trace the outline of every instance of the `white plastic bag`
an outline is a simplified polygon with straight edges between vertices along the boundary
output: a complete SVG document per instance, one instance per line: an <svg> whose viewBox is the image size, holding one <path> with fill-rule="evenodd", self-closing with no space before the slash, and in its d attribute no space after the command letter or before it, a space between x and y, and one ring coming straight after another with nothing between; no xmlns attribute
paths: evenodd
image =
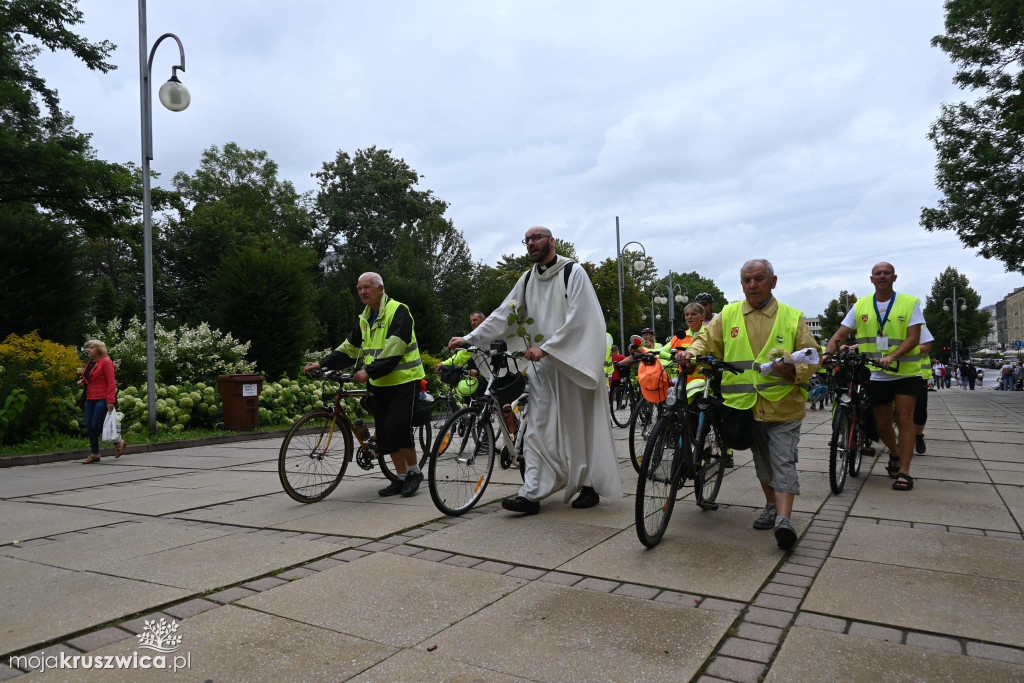
<svg viewBox="0 0 1024 683"><path fill-rule="evenodd" d="M120 425L120 417L117 410L108 411L103 424L102 435L102 442L118 444L121 440Z"/></svg>

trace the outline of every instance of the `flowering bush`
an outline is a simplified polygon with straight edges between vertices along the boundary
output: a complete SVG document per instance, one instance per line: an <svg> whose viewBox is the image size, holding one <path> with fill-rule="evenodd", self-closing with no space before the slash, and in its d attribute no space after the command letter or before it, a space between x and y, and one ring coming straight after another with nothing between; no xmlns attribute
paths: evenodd
<svg viewBox="0 0 1024 683"><path fill-rule="evenodd" d="M207 322L195 327L182 326L176 330L168 330L156 322L155 329L155 356L157 380L171 384L214 380L218 375L251 372L255 370L255 364L245 359L250 343L237 341L230 334L211 329ZM105 327L94 332L95 336L105 341L110 356L116 367L118 382L136 383L146 379L146 332L144 323L134 316L123 328L120 319L114 318Z"/></svg>
<svg viewBox="0 0 1024 683"><path fill-rule="evenodd" d="M33 435L53 429L68 428L74 417L72 413L76 396L81 393L74 384L80 374L83 363L73 348L43 339L35 331L23 336L15 334L9 335L0 346L0 408L4 413L0 417L0 443L13 443ZM8 401L12 397L21 397Z"/></svg>

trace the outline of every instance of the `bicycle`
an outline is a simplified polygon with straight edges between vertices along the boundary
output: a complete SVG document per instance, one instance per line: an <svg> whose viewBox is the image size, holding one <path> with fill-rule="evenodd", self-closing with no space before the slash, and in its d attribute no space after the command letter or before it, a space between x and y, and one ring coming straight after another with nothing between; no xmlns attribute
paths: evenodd
<svg viewBox="0 0 1024 683"><path fill-rule="evenodd" d="M630 458L635 471L640 471L643 454L655 422L662 412L663 403L653 403L647 400L637 388L637 397L629 421L628 449ZM660 362L658 354L649 352L631 354L634 359L641 362Z"/></svg>
<svg viewBox="0 0 1024 683"><path fill-rule="evenodd" d="M612 390L609 397L611 410L612 423L621 428L628 427L632 413L641 396L637 385L633 383L632 372L633 365L614 363L620 375L620 382Z"/></svg>
<svg viewBox="0 0 1024 683"><path fill-rule="evenodd" d="M664 405L664 410L653 429L642 460L637 486L635 505L636 530L641 544L650 548L658 544L664 535L676 501L676 495L688 477L693 479L696 503L703 510L717 510L716 500L724 477L723 459L726 452L721 429L721 412L725 402L720 396L721 379L725 371L740 374L741 369L727 362L708 356L695 356L691 362L707 367L701 371L705 376L704 389L690 404L688 400L686 383L681 381L670 391Z"/></svg>
<svg viewBox="0 0 1024 683"><path fill-rule="evenodd" d="M278 472L283 489L293 500L303 503L312 503L323 499L335 489L342 479L349 463L353 458L354 438L360 444L355 456L356 464L363 470L372 470L375 461L389 480L397 482L398 476L392 469L389 456L376 452L376 440L360 420L352 421L342 403L343 399L369 396L367 388L346 389L345 384L353 381L355 375L320 368L316 374L324 379L339 382L332 406L311 411L299 417L289 430L279 451ZM425 466L430 450L432 428L428 421L415 427L417 439L424 453L419 463L421 469Z"/></svg>
<svg viewBox="0 0 1024 683"><path fill-rule="evenodd" d="M506 470L517 464L521 477L525 478L525 461L523 455L523 445L529 409L529 400L525 376L510 370L504 375L499 374L509 361L521 358L522 354L507 351L502 340L487 351L471 346L465 348L471 353L479 355L481 363L489 358L493 373L488 390L483 397L472 398L470 405L454 413L440 429L431 451L427 474L428 487L435 506L445 515L458 516L470 510L482 497L491 478L496 453L494 427L495 417L503 443L500 466Z"/></svg>
<svg viewBox="0 0 1024 683"><path fill-rule="evenodd" d="M880 366L865 354L849 349L838 353L839 376L836 380L836 397L833 405L832 434L829 445L829 479L831 490L838 495L844 488L847 474L854 477L859 476L864 455L874 456L875 451L871 446L866 426L870 417L872 409L867 392L867 385L870 380L868 365ZM898 369L898 361L893 364L893 369Z"/></svg>

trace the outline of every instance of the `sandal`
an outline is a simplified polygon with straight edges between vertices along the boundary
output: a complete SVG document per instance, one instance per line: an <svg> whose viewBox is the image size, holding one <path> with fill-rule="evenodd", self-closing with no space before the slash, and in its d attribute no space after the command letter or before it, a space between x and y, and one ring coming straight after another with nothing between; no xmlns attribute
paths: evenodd
<svg viewBox="0 0 1024 683"><path fill-rule="evenodd" d="M908 474L901 473L896 477L896 481L892 485L892 489L898 491L909 491L913 489L914 485L914 479Z"/></svg>
<svg viewBox="0 0 1024 683"><path fill-rule="evenodd" d="M900 457L893 458L891 455L889 459L889 463L885 468L890 478L896 479L900 468Z"/></svg>
<svg viewBox="0 0 1024 683"><path fill-rule="evenodd" d="M126 442L122 439L115 447L114 457L117 458L121 457L123 454L126 446Z"/></svg>

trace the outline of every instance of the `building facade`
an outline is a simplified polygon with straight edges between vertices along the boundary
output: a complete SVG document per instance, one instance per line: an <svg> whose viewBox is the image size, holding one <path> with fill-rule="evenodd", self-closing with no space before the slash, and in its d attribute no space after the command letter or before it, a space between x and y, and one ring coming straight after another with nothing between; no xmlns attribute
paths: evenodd
<svg viewBox="0 0 1024 683"><path fill-rule="evenodd" d="M1024 341L1024 288L1017 288L1015 292L1007 296L1005 300L1005 305L1007 340L1007 344L1006 349L1013 349L1016 341Z"/></svg>

